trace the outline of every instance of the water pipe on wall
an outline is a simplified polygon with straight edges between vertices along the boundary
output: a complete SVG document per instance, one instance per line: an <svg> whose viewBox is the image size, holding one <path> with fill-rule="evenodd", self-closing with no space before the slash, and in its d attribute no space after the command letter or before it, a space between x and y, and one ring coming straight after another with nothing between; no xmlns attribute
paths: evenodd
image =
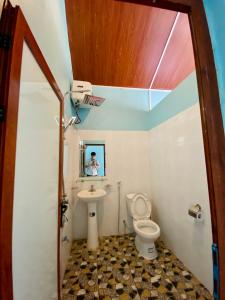
<svg viewBox="0 0 225 300"><path fill-rule="evenodd" d="M117 182L118 198L118 221L117 219L118 223L117 225L118 227L118 235L120 235L120 216L121 200L121 181L119 181Z"/></svg>

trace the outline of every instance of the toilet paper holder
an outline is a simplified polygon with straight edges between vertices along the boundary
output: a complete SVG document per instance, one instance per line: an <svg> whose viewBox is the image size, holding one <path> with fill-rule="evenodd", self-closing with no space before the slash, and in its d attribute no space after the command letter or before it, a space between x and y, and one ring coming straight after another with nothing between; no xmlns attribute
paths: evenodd
<svg viewBox="0 0 225 300"><path fill-rule="evenodd" d="M188 211L188 214L192 217L197 221L201 221L202 219L202 209L200 205L198 204L193 205Z"/></svg>

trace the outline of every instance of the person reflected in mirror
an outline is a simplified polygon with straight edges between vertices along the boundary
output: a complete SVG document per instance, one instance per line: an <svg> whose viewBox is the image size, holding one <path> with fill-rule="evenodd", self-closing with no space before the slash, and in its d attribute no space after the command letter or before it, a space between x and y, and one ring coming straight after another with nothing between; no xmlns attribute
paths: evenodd
<svg viewBox="0 0 225 300"><path fill-rule="evenodd" d="M91 158L87 161L85 165L86 171L86 175L89 176L98 176L98 170L100 167L100 165L96 158L96 154L95 152L91 152Z"/></svg>

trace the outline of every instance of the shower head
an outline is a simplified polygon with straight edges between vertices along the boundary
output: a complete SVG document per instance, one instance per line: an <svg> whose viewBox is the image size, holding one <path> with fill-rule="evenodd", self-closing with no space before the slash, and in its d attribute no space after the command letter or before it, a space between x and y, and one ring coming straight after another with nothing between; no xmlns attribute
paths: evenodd
<svg viewBox="0 0 225 300"><path fill-rule="evenodd" d="M70 126L76 123L77 117L71 117L67 125L68 126Z"/></svg>
<svg viewBox="0 0 225 300"><path fill-rule="evenodd" d="M75 116L76 117L71 117L66 125L65 122L64 117L62 120L62 126L64 130L64 132L67 130L69 126L73 126L71 125L77 124L77 119L79 119ZM59 127L60 124L59 119L59 118L58 116L55 116L55 120Z"/></svg>
<svg viewBox="0 0 225 300"><path fill-rule="evenodd" d="M77 118L78 117L71 117L67 124L64 123L64 133L68 128L68 127L73 125L76 124Z"/></svg>
<svg viewBox="0 0 225 300"><path fill-rule="evenodd" d="M105 98L100 97L92 95L87 95L87 93L84 97L83 102L83 104L91 105L92 106L100 106L105 100Z"/></svg>

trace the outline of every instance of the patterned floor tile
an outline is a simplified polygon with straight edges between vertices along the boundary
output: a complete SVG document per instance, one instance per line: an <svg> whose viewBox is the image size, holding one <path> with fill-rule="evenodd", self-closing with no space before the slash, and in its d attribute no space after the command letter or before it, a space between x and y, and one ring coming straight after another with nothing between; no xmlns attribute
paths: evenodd
<svg viewBox="0 0 225 300"><path fill-rule="evenodd" d="M87 299L122 300L130 299L141 300L163 300L167 299L174 300L212 300L213 298L208 291L176 257L170 250L166 248L163 242L159 241L156 246L158 253L157 259L149 261L139 256L135 247L133 235L125 235L121 236L116 236L104 237L100 239L100 245L98 251L89 251L85 240L74 241L68 263L63 282L63 300Z"/></svg>

